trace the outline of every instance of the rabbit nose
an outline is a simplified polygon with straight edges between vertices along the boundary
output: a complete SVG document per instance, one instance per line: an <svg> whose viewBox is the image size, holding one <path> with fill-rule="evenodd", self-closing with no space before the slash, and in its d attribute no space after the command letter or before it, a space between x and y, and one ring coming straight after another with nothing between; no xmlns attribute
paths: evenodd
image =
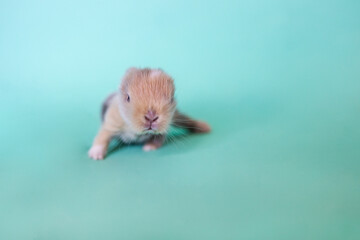
<svg viewBox="0 0 360 240"><path fill-rule="evenodd" d="M150 123L153 123L154 122L159 118L154 111L148 111L148 113L144 116L146 121Z"/></svg>

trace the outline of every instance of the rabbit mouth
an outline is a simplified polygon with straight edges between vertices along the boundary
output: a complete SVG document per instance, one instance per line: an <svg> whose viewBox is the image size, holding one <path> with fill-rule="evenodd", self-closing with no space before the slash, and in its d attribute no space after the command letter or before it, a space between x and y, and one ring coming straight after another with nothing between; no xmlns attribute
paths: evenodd
<svg viewBox="0 0 360 240"><path fill-rule="evenodd" d="M156 130L150 127L146 129L143 131L145 134L152 134L156 133Z"/></svg>
<svg viewBox="0 0 360 240"><path fill-rule="evenodd" d="M149 127L149 128L144 129L142 133L142 134L147 135L156 135L163 134L162 132L156 129L152 128Z"/></svg>

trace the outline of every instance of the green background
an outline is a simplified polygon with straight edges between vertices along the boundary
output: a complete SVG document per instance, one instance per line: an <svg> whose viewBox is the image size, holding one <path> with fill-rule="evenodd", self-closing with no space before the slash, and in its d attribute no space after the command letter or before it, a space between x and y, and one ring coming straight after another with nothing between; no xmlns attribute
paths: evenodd
<svg viewBox="0 0 360 240"><path fill-rule="evenodd" d="M360 239L360 1L311 0L175 1L1 1L0 5L0 161L0 239L277 239ZM155 152L144 153L139 146L122 147L108 156L105 161L96 162L87 158L87 151L100 124L99 111L100 103L108 93L116 89L125 70L130 66L145 67L161 67L175 78L179 109L197 118L208 121L213 129L212 134L181 137Z"/></svg>

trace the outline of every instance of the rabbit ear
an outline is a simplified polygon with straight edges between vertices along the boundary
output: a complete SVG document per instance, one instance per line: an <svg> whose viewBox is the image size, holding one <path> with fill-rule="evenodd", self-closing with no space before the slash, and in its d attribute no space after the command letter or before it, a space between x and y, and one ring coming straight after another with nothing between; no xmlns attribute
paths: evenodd
<svg viewBox="0 0 360 240"><path fill-rule="evenodd" d="M171 124L176 127L182 128L187 130L193 133L207 133L211 131L211 127L205 122L196 120L176 110L173 117L172 122Z"/></svg>
<svg viewBox="0 0 360 240"><path fill-rule="evenodd" d="M150 71L150 69L144 68L146 69L142 69L134 67L131 67L127 69L121 81L119 88L122 92L126 92L127 87L131 80L135 78L139 77L143 74Z"/></svg>
<svg viewBox="0 0 360 240"><path fill-rule="evenodd" d="M110 104L112 100L116 95L116 93L113 93L109 95L105 100L102 105L101 110L101 120L104 121L104 118Z"/></svg>

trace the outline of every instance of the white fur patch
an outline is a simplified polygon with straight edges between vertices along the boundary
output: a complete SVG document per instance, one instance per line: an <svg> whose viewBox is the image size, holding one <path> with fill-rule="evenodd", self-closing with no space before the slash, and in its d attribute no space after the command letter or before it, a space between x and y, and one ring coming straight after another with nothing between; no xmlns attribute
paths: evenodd
<svg viewBox="0 0 360 240"><path fill-rule="evenodd" d="M149 78L154 78L159 77L162 73L162 71L158 69L154 69L156 70L152 70L149 76L151 77Z"/></svg>
<svg viewBox="0 0 360 240"><path fill-rule="evenodd" d="M106 154L106 150L104 146L102 145L96 145L92 146L88 153L89 157L95 160L100 160L104 159L104 158Z"/></svg>

